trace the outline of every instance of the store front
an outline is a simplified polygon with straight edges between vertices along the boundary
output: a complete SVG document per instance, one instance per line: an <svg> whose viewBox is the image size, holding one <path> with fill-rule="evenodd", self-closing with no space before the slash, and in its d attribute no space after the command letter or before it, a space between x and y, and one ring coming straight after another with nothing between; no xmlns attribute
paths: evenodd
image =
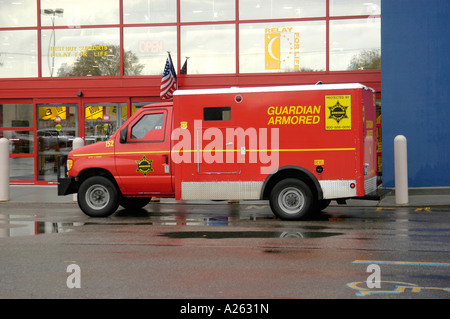
<svg viewBox="0 0 450 319"><path fill-rule="evenodd" d="M137 109L146 104L159 102L161 76L169 51L175 66L179 89L216 87L285 85L301 84L358 82L376 89L378 102L381 98L381 31L380 0L312 0L207 0L201 1L179 0L99 0L94 2L86 0L73 1L59 0L7 0L0 2L0 136L10 139L10 179L13 183L51 184L56 182L57 156L68 154L74 137L82 137L87 144L105 140Z"/></svg>
<svg viewBox="0 0 450 319"><path fill-rule="evenodd" d="M36 99L30 103L0 104L0 111L3 128L0 132L0 138L4 137L10 139L10 180L14 183L54 184L57 178L58 163L57 158L68 154L72 148L73 140L77 137L82 137L86 145L106 140L137 110L144 105L155 103L154 101L144 102L130 102L130 98L116 98L107 100L95 98L79 99Z"/></svg>

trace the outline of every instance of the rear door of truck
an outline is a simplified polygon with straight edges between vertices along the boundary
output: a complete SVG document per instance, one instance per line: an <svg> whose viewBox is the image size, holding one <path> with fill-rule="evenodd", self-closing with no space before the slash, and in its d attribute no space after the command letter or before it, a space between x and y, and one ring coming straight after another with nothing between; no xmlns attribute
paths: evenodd
<svg viewBox="0 0 450 319"><path fill-rule="evenodd" d="M377 146L376 115L375 94L370 90L362 90L363 106L363 122L364 152L364 187L366 195L374 192L377 188L377 177L378 173L377 164Z"/></svg>

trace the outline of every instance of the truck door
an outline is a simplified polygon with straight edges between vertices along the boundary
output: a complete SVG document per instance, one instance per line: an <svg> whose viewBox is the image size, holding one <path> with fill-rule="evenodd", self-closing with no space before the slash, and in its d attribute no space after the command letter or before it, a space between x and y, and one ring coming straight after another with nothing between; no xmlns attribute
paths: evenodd
<svg viewBox="0 0 450 319"><path fill-rule="evenodd" d="M115 144L115 149L116 169L121 181L121 189L124 194L129 196L133 195L172 194L170 152L171 146L170 131L172 116L172 108L161 108L159 109L150 109L143 112L118 134L126 138L121 143L119 137Z"/></svg>
<svg viewBox="0 0 450 319"><path fill-rule="evenodd" d="M222 128L214 128L212 135L207 132L212 128L207 129L203 128L202 131L197 130L196 134L197 144L196 154L201 154L202 158L199 162L198 169L198 173L203 174L241 174L240 163L246 158L241 153L241 151L236 149L238 143L235 141L234 136L226 133L226 129ZM197 138L200 133L203 138ZM210 142L212 138L214 141Z"/></svg>

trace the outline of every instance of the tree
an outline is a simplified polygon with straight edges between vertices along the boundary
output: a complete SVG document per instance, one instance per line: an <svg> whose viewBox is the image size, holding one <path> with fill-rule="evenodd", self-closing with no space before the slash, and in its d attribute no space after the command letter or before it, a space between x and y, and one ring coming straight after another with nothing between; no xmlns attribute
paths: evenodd
<svg viewBox="0 0 450 319"><path fill-rule="evenodd" d="M378 49L374 49L370 50L363 50L358 54L353 56L349 65L347 69L350 70L358 70L377 69L381 69L381 51Z"/></svg>
<svg viewBox="0 0 450 319"><path fill-rule="evenodd" d="M124 74L127 75L140 75L142 71L145 66L143 64L139 64L139 59L136 54L130 51L124 51Z"/></svg>

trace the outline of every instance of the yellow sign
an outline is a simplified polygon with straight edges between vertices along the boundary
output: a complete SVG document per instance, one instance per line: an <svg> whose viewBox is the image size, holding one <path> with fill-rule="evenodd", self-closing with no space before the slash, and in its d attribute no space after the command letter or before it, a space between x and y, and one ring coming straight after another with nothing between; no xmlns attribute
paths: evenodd
<svg viewBox="0 0 450 319"><path fill-rule="evenodd" d="M314 165L317 165L315 166L320 165L324 165L324 160L322 159L320 160L314 160Z"/></svg>
<svg viewBox="0 0 450 319"><path fill-rule="evenodd" d="M280 69L281 60L280 53L280 41L281 33L277 32L267 32L266 28L265 39L265 70L276 70Z"/></svg>
<svg viewBox="0 0 450 319"><path fill-rule="evenodd" d="M293 27L282 27L278 28L265 28L265 70L278 70L282 69L291 70L299 70L300 66L300 34L297 32L293 32Z"/></svg>
<svg viewBox="0 0 450 319"><path fill-rule="evenodd" d="M85 109L85 117L87 120L102 119L103 119L103 107L101 106L87 106Z"/></svg>
<svg viewBox="0 0 450 319"><path fill-rule="evenodd" d="M325 130L352 130L351 107L351 95L325 95Z"/></svg>
<svg viewBox="0 0 450 319"><path fill-rule="evenodd" d="M45 107L39 107L39 118L43 119L44 120L55 120L58 115L62 119L60 120L65 120L66 118L66 108L65 106L57 107L51 106L47 106Z"/></svg>

